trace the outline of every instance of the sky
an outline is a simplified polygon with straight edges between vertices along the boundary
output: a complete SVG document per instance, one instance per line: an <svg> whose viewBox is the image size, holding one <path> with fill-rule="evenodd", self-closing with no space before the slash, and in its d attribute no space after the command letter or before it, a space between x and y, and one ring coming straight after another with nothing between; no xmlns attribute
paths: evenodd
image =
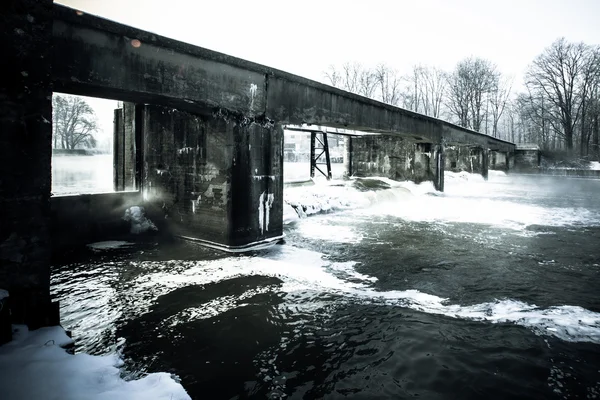
<svg viewBox="0 0 600 400"><path fill-rule="evenodd" d="M600 0L371 0L367 1L337 0L210 0L61 0L57 2L83 11L161 35L283 70L312 79L325 82L324 72L332 65L339 65L348 61L370 66L384 63L405 74L415 65L424 64L450 70L461 60L470 56L482 57L495 63L501 72L514 78L516 88L520 85L524 72L531 61L556 39L563 36L570 41L600 44Z"/></svg>

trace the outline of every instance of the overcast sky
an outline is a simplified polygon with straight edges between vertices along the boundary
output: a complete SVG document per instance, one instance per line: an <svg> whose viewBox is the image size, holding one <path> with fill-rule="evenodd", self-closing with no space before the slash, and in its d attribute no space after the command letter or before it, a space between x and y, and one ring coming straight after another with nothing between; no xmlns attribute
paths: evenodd
<svg viewBox="0 0 600 400"><path fill-rule="evenodd" d="M324 82L324 71L332 64L355 61L370 67L382 62L406 74L414 64L436 65L450 71L459 60L469 56L479 56L494 62L501 72L514 76L518 87L528 64L558 37L564 36L570 41L581 41L591 44L600 44L600 0L362 0L304 0L298 1L268 0L59 0L62 4L158 34L256 62Z"/></svg>
<svg viewBox="0 0 600 400"><path fill-rule="evenodd" d="M505 73L520 75L533 58L561 35L572 41L583 41L589 44L600 44L600 0L414 0L410 1L398 0L304 0L298 1L268 0L60 0L62 4L172 38L284 70L320 81L327 66L348 61L358 61L369 66L384 62L404 72L418 62L450 69L461 59L472 55L492 60Z"/></svg>

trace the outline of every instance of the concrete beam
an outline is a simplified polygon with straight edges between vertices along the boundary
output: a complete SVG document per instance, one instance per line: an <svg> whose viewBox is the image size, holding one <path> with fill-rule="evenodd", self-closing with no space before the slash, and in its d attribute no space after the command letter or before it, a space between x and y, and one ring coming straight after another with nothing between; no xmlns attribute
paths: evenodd
<svg viewBox="0 0 600 400"><path fill-rule="evenodd" d="M253 69L233 58L90 15L79 13L75 10L54 4L52 75L56 90L76 94L113 98L138 103L146 102L196 111L222 109L252 118L264 114L266 95L265 73Z"/></svg>
<svg viewBox="0 0 600 400"><path fill-rule="evenodd" d="M439 143L444 140L448 143L471 144L496 150L514 151L514 145L443 121L386 104L278 70L177 41L110 21L55 4L53 35L53 75L55 90L76 94L113 98L138 103L148 103L176 108L199 114L217 113L236 114L240 119L261 120L265 119L280 124L311 124L366 132L398 135L416 142Z"/></svg>

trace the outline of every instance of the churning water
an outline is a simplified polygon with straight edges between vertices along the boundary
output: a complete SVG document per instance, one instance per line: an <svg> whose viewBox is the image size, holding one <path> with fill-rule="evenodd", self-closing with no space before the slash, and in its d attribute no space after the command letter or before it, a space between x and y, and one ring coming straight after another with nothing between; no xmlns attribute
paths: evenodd
<svg viewBox="0 0 600 400"><path fill-rule="evenodd" d="M471 174L447 174L445 194L436 193L430 184L397 183L385 180L357 180L286 189L286 244L248 255L230 256L185 243L155 244L149 237L127 246L100 245L80 259L57 263L53 269L53 293L60 302L64 327L72 330L79 350L97 354L120 351L125 359L125 373L168 371L177 374L193 399L265 398L353 398L364 399L409 398L597 398L600 394L600 248L600 180L509 176L493 172L487 182Z"/></svg>

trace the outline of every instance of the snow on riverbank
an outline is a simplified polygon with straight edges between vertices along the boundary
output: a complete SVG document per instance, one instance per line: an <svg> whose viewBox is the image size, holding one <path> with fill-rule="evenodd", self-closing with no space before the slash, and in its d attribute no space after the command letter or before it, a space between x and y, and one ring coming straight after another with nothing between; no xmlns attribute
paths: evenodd
<svg viewBox="0 0 600 400"><path fill-rule="evenodd" d="M0 347L0 378L1 398L15 400L43 400L96 399L100 400L143 399L187 400L191 398L179 383L174 380L169 373L152 373L138 380L125 381L121 378L119 367L123 362L116 354L104 356L93 356L85 354L70 354L60 346L70 345L72 341L59 326L43 328L30 332L25 326L16 325L12 341Z"/></svg>

